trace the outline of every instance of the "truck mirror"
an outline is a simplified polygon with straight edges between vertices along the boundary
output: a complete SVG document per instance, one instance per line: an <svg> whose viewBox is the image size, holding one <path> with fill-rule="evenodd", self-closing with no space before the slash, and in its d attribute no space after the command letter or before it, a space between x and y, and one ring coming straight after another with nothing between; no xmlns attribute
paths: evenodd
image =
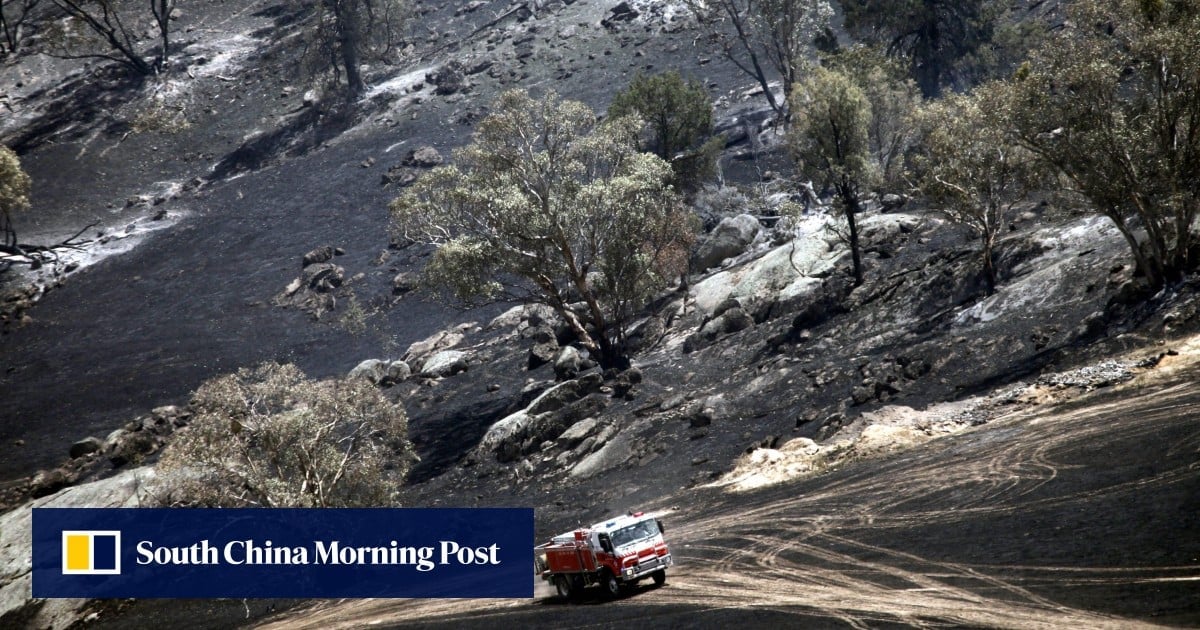
<svg viewBox="0 0 1200 630"><path fill-rule="evenodd" d="M660 533L665 533L665 528L664 528L661 520L656 519L655 521L658 527Z"/></svg>
<svg viewBox="0 0 1200 630"><path fill-rule="evenodd" d="M606 552L610 553L614 553L613 545L610 538L606 535L599 535L599 541L601 546Z"/></svg>

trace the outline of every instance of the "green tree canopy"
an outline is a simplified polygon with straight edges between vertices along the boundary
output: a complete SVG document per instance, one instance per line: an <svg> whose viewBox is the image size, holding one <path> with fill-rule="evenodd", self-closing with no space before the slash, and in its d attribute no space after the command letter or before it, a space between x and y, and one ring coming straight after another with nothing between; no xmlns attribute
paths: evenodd
<svg viewBox="0 0 1200 630"><path fill-rule="evenodd" d="M863 284L863 274L856 216L861 210L860 194L871 187L879 176L878 166L872 156L869 133L872 117L871 104L866 94L851 77L835 69L813 65L794 89L790 99L793 123L788 136L789 146L799 169L835 190L840 208L847 222L849 243L852 254L856 284Z"/></svg>
<svg viewBox="0 0 1200 630"><path fill-rule="evenodd" d="M637 75L627 88L617 93L608 110L608 117L615 118L636 115L644 120L649 131L649 140L640 143L641 150L652 152L672 164L675 175L675 182L679 188L694 188L713 175L719 153L725 144L722 138L710 138L713 127L712 102L702 84L695 80L685 81L676 70L656 75Z"/></svg>
<svg viewBox="0 0 1200 630"><path fill-rule="evenodd" d="M904 185L906 155L916 141L916 115L921 105L921 97L915 83L907 77L903 67L895 59L887 57L880 48L858 45L823 56L823 63L849 77L863 92L871 107L871 116L867 131L872 156L879 170L879 184L897 189Z"/></svg>
<svg viewBox="0 0 1200 630"><path fill-rule="evenodd" d="M1001 4L976 0L841 0L847 28L852 32L884 46L890 54L908 59L911 74L926 97L938 96L944 84L959 71L963 63L992 38L996 20L1002 9Z"/></svg>
<svg viewBox="0 0 1200 630"><path fill-rule="evenodd" d="M3 245L7 247L15 247L17 243L15 230L12 224L12 213L26 208L29 202L28 197L32 181L22 168L20 161L17 155L4 145L0 145L0 223L0 230L4 235Z"/></svg>
<svg viewBox="0 0 1200 630"><path fill-rule="evenodd" d="M1200 260L1194 223L1200 210L1200 44L1200 5L1190 0L1079 0L1071 6L1069 26L1057 32L1008 85L1012 92L1007 127L1022 144L1065 177L1066 184L1114 222L1130 245L1139 270L1155 288L1196 268Z"/></svg>
<svg viewBox="0 0 1200 630"><path fill-rule="evenodd" d="M969 96L952 96L931 104L923 113L925 130L922 149L917 159L920 189L935 208L957 223L967 226L979 238L983 270L989 293L993 292L998 281L993 254L997 237L1008 222L1013 209L1041 184L1043 179L1031 153L1023 147L1014 144L1004 129L1003 87L994 84L979 87Z"/></svg>
<svg viewBox="0 0 1200 630"><path fill-rule="evenodd" d="M399 237L439 246L426 275L462 299L507 297L548 304L569 324L584 345L605 365L616 364L623 354L625 327L634 311L685 268L694 228L670 184L671 166L656 155L637 151L637 138L643 122L626 116L597 124L595 114L583 103L561 100L553 92L539 101L516 89L503 94L493 108L495 112L479 123L472 144L455 152L454 165L433 168L390 205L394 227Z"/></svg>

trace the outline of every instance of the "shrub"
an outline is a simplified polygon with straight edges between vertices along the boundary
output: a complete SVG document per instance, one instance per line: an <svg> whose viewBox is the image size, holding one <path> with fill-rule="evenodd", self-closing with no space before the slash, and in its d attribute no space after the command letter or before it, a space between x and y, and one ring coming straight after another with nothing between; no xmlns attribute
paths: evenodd
<svg viewBox="0 0 1200 630"><path fill-rule="evenodd" d="M160 462L166 488L163 502L173 505L239 507L330 507L389 506L413 459L412 445L407 441L407 417L401 405L388 401L379 390L364 379L311 381L294 366L270 363L209 380L194 392L192 403L193 417L188 427L179 431Z"/></svg>

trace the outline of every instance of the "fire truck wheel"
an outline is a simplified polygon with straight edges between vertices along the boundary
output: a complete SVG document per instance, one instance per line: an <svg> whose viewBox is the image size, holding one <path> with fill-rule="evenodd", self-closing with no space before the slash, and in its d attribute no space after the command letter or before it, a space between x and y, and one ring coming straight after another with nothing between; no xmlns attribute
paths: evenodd
<svg viewBox="0 0 1200 630"><path fill-rule="evenodd" d="M656 586L660 586L664 584L666 580L666 575L665 570L660 569L660 570L654 572L651 577L653 581Z"/></svg>
<svg viewBox="0 0 1200 630"><path fill-rule="evenodd" d="M570 599L574 594L568 577L564 575L559 575L554 579L555 586L558 596L564 599Z"/></svg>
<svg viewBox="0 0 1200 630"><path fill-rule="evenodd" d="M601 572L601 585L604 590L605 595L610 598L616 598L620 596L621 592L621 584L614 574L607 570Z"/></svg>

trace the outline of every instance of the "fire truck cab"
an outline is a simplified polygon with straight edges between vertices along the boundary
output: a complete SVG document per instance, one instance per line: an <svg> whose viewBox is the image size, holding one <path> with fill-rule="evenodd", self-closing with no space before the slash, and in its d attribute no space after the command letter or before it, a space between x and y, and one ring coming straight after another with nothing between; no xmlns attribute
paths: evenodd
<svg viewBox="0 0 1200 630"><path fill-rule="evenodd" d="M666 568L672 565L672 557L663 536L662 524L654 515L637 512L611 519L553 537L551 541L536 547L536 567L542 578L554 584L559 597L576 598L586 586L599 584L608 597L617 597L624 586L633 584L648 576L659 586L666 581Z"/></svg>

